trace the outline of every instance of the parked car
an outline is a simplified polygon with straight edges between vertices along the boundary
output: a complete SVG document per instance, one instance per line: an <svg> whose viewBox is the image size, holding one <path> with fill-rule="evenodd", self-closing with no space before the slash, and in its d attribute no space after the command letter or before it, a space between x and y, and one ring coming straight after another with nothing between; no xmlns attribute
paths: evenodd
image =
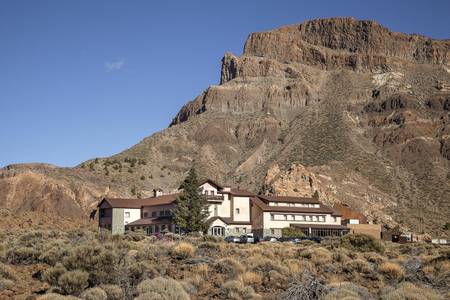
<svg viewBox="0 0 450 300"><path fill-rule="evenodd" d="M276 242L279 240L275 237L271 236L267 236L263 238L263 241L272 242Z"/></svg>
<svg viewBox="0 0 450 300"><path fill-rule="evenodd" d="M236 236L228 236L224 238L225 242L232 243L238 243L240 242L240 238Z"/></svg>
<svg viewBox="0 0 450 300"><path fill-rule="evenodd" d="M249 243L258 243L259 241L259 237L253 235L253 233L247 233L249 234L241 235L240 239L240 243L244 243L242 244Z"/></svg>

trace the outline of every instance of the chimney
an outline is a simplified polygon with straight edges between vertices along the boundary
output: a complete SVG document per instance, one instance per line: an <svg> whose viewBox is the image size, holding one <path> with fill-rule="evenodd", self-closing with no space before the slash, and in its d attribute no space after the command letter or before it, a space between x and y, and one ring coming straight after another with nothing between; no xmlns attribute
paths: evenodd
<svg viewBox="0 0 450 300"><path fill-rule="evenodd" d="M153 197L163 196L162 195L164 194L162 189L158 188L154 189L153 190Z"/></svg>

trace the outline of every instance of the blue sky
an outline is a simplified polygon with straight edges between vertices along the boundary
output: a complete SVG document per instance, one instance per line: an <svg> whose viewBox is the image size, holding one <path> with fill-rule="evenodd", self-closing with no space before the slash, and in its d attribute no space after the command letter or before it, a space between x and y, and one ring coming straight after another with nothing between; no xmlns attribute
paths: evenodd
<svg viewBox="0 0 450 300"><path fill-rule="evenodd" d="M0 0L0 166L24 162L45 162L63 166L74 166L87 159L111 155L132 146L145 137L166 127L181 106L212 84L217 84L220 77L220 61L225 51L241 54L244 42L250 32L266 30L315 18L338 16L352 16L359 19L373 19L395 31L421 34L441 39L450 38L450 1L210 1L64 1Z"/></svg>

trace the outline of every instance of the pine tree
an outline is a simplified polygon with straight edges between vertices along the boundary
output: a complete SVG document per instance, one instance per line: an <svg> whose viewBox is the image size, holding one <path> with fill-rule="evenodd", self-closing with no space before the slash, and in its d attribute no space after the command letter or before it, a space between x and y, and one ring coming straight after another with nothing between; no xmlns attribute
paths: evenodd
<svg viewBox="0 0 450 300"><path fill-rule="evenodd" d="M176 205L173 211L173 217L176 225L188 233L191 232L205 232L207 229L206 220L209 216L208 207L209 205L205 196L201 194L199 187L199 183L195 169L193 167L189 172L181 187L183 191L176 201Z"/></svg>

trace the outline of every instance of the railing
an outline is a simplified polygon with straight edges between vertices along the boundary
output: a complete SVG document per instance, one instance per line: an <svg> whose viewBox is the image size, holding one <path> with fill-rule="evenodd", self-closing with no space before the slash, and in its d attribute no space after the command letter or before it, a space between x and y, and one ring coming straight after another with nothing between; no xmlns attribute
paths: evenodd
<svg viewBox="0 0 450 300"><path fill-rule="evenodd" d="M222 195L206 195L207 200L223 201L224 200L224 196Z"/></svg>

